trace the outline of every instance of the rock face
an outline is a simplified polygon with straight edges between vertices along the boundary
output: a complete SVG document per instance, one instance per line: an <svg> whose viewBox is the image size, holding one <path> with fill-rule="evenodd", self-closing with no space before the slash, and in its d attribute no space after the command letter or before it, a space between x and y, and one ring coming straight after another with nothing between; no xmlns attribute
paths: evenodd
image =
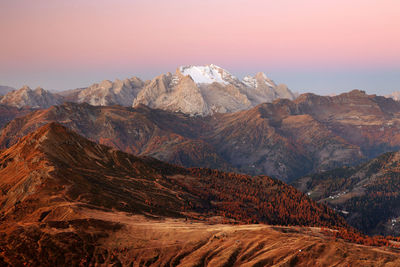
<svg viewBox="0 0 400 267"><path fill-rule="evenodd" d="M270 102L278 98L282 98L295 99L294 94L284 85L277 85L271 80L267 78L265 74L259 73L254 77L248 76L241 81L227 71L213 64L204 66L186 66L178 68L175 74L170 73L159 76L154 79L140 91L137 97L134 101L133 106L140 104L146 105L150 107L173 111L178 111L192 115L209 115L215 113L225 113L234 112L251 108L261 103Z"/></svg>
<svg viewBox="0 0 400 267"><path fill-rule="evenodd" d="M400 235L400 152L389 152L378 157L364 164L353 167L345 167L304 177L294 182L293 184L314 199L320 202L328 203L342 213L350 224L368 234L376 234L398 236Z"/></svg>
<svg viewBox="0 0 400 267"><path fill-rule="evenodd" d="M81 103L85 102L97 106L103 106L114 105L131 106L133 101L136 97L139 91L141 90L145 83L137 77L132 78L123 80L118 80L118 79L113 82L106 80L99 83L94 84L86 88L72 90L65 92L60 93L66 101Z"/></svg>
<svg viewBox="0 0 400 267"><path fill-rule="evenodd" d="M90 139L134 154L151 156L161 160L189 167L208 167L231 171L237 171L254 175L265 174L287 181L312 173L332 169L346 165L354 165L383 153L400 149L400 103L391 99L373 95L368 95L361 91L354 91L331 97L327 97L310 94L304 94L295 100L279 99L271 103L265 103L250 109L234 113L216 114L208 117L190 116L185 114L152 109L142 105L135 108L113 107L97 107L86 104L76 104L70 103L35 112L10 122L0 133L0 147L4 148L15 144L20 138L48 122L57 121Z"/></svg>
<svg viewBox="0 0 400 267"><path fill-rule="evenodd" d="M270 102L278 98L295 99L294 94L284 85L277 85L264 74L259 72L255 77L248 76L241 81L227 71L213 64L205 66L187 66L178 68L175 74L167 73L145 82L136 77L128 79L111 81L105 80L100 83L96 83L88 87L69 90L53 94L40 88L33 91L27 86L9 93L1 99L0 103L12 106L21 107L28 106L38 108L44 108L64 102L86 103L96 106L103 106L118 105L131 107L143 104L153 108L163 109L168 111L181 112L191 115L197 115L204 116L216 113L229 113L248 109L261 103Z"/></svg>
<svg viewBox="0 0 400 267"><path fill-rule="evenodd" d="M34 90L30 89L27 85L21 88L21 89L7 93L0 101L0 104L17 107L20 108L24 107L39 108L47 108L53 105L60 104L60 100L56 96L49 92L39 87Z"/></svg>

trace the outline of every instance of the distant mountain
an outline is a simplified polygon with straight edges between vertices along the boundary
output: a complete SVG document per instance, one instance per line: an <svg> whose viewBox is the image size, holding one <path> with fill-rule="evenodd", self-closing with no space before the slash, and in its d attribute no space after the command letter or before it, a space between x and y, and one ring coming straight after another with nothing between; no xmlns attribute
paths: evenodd
<svg viewBox="0 0 400 267"><path fill-rule="evenodd" d="M8 147L17 142L22 137L49 122L57 121L84 136L90 139L136 155L145 155L187 166L197 166L233 170L233 168L219 156L214 147L201 139L196 137L206 125L201 117L197 118L192 118L187 115L160 110L154 110L142 105L134 109L125 107L111 106L92 106L86 103L79 104L73 103L65 103L65 104L34 112L23 118L11 121L1 132L0 147Z"/></svg>
<svg viewBox="0 0 400 267"><path fill-rule="evenodd" d="M86 88L70 90L58 93L64 101L80 103L86 102L92 105L101 106L115 105L132 106L142 104L155 108L195 115L205 116L215 113L225 113L248 109L264 102L271 102L278 98L294 99L295 95L284 85L277 85L264 74L260 72L254 76L247 76L241 81L227 71L214 64L203 66L185 66L178 68L175 74L167 73L148 81L143 81L136 77L130 79L110 81L106 80L98 84L94 84Z"/></svg>
<svg viewBox="0 0 400 267"><path fill-rule="evenodd" d="M209 115L216 112L221 113L234 112L251 108L261 103L270 102L278 98L282 98L295 99L294 94L284 85L277 85L264 74L259 72L255 77L247 76L241 81L227 71L215 65L214 64L203 66L186 66L178 68L175 74L168 73L159 76L154 79L139 92L137 97L134 101L133 106L143 104L153 108L158 108L173 111L180 111L192 115Z"/></svg>
<svg viewBox="0 0 400 267"><path fill-rule="evenodd" d="M159 76L149 81L143 81L135 76L129 79L111 81L105 80L85 88L79 88L55 93L51 93L41 88L33 90L26 86L18 90L10 92L0 100L1 104L18 107L27 106L37 108L44 108L65 102L86 103L97 106L108 106L112 105L131 106L142 104L152 107L177 112L181 112L192 115L210 115L214 113L226 113L249 109L261 103L270 102L278 98L294 99L295 95L284 85L277 85L264 74L260 72L254 76L247 76L241 81L227 71L213 64L204 66L187 66L178 68L175 74L168 73Z"/></svg>
<svg viewBox="0 0 400 267"><path fill-rule="evenodd" d="M53 105L56 105L61 103L60 99L57 99L57 97L51 93L39 87L34 90L30 89L27 85L21 88L21 89L9 92L0 100L0 104L17 107L18 108L26 107L37 108L47 108Z"/></svg>
<svg viewBox="0 0 400 267"><path fill-rule="evenodd" d="M88 138L133 154L151 156L161 160L189 167L207 167L256 175L265 174L287 181L312 173L332 169L346 165L354 165L383 153L400 149L400 103L388 98L372 95L368 95L361 91L356 90L333 97L304 94L295 100L279 99L271 103L262 104L248 110L233 113L217 114L206 117L194 117L186 114L153 109L140 104L137 108L117 107L98 107L85 104L76 104L70 103L35 112L12 121L0 132L0 147L8 147L16 143L22 137L48 122L56 121L74 130Z"/></svg>
<svg viewBox="0 0 400 267"><path fill-rule="evenodd" d="M400 152L389 152L378 157L364 164L353 167L345 167L304 177L298 180L293 183L296 187L309 195L313 199L323 203L328 203L345 216L350 224L363 231L370 234L380 234L400 236Z"/></svg>
<svg viewBox="0 0 400 267"><path fill-rule="evenodd" d="M178 234L184 234L188 228L196 231L199 221L207 222L258 223L264 222L268 224L337 227L347 227L344 219L322 204L317 204L291 186L265 176L255 177L206 169L186 169L164 163L148 157L140 158L90 141L55 123L51 123L44 126L20 140L17 144L0 153L0 251L0 264L6 266L6 262L15 265L23 265L27 262L31 265L75 265L79 262L103 263L107 261L111 264L115 257L121 257L128 251L134 252L143 247L149 250L155 248L147 240L148 236L141 238L137 245L135 239L131 239L132 244L125 249L126 244L120 244L125 235L135 229L147 228L146 233L152 236L160 234L157 223L167 223L168 218L180 219L182 227ZM181 218L198 221L196 225L183 224ZM176 237L169 228L168 233L170 239ZM153 220L146 221L144 216Z"/></svg>
<svg viewBox="0 0 400 267"><path fill-rule="evenodd" d="M65 101L80 103L86 102L92 105L100 106L117 105L127 106L131 106L138 93L143 87L145 83L137 77L132 78L123 80L118 80L118 79L113 82L106 80L98 84L94 84L86 88L72 90L66 91L59 93L63 97Z"/></svg>

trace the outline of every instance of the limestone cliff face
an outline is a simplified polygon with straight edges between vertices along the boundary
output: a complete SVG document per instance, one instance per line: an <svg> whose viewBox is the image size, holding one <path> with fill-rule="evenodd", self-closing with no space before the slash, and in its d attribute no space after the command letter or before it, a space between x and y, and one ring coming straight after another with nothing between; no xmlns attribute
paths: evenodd
<svg viewBox="0 0 400 267"><path fill-rule="evenodd" d="M245 92L251 101L253 106L263 103L271 102L278 98L283 98L293 100L297 97L290 91L286 85L282 84L277 85L275 82L270 79L263 73L259 71L254 77L250 76L244 77L243 82L247 85Z"/></svg>
<svg viewBox="0 0 400 267"><path fill-rule="evenodd" d="M178 111L194 115L205 114L208 112L208 108L206 104L199 88L190 77L177 74L173 76L170 72L159 76L154 79L146 86L142 90L134 101L132 106L136 106L142 104L146 105L150 107L178 112Z"/></svg>
<svg viewBox="0 0 400 267"><path fill-rule="evenodd" d="M37 89L33 90L27 86L21 87L21 89L9 92L0 100L0 104L17 107L19 108L23 107L42 108L47 108L53 105L56 105L60 103L60 100L54 95L48 91L47 91L42 88L38 87Z"/></svg>
<svg viewBox="0 0 400 267"><path fill-rule="evenodd" d="M259 72L255 77L247 76L241 81L227 71L215 65L214 64L203 66L186 66L178 68L175 74L168 74L159 76L154 79L140 91L137 97L133 102L133 106L140 104L148 105L149 107L202 116L209 115L216 113L229 113L248 109L261 103L270 102L278 98L287 98L292 100L295 98L293 93L284 85L277 85L264 74Z"/></svg>
<svg viewBox="0 0 400 267"><path fill-rule="evenodd" d="M79 91L74 98L70 99L74 102L82 103L84 102L88 103L92 105L100 106L115 105L130 106L140 90L141 90L145 83L137 77L132 78L123 80L118 80L118 79L113 82L106 80L99 83L94 84L86 88Z"/></svg>
<svg viewBox="0 0 400 267"><path fill-rule="evenodd" d="M28 106L36 108L45 108L65 102L86 103L95 106L103 106L118 105L130 107L142 104L154 108L194 115L205 116L217 113L230 113L249 109L259 104L273 101L278 98L286 98L292 100L296 97L285 85L277 85L263 73L259 73L254 76L247 76L241 80L218 66L212 64L204 66L187 66L179 67L174 74L168 73L160 75L149 81L143 81L135 76L129 79L111 81L105 80L85 88L79 88L55 93L51 93L41 88L33 90L26 86L19 90L10 92L0 99L0 103L20 108Z"/></svg>

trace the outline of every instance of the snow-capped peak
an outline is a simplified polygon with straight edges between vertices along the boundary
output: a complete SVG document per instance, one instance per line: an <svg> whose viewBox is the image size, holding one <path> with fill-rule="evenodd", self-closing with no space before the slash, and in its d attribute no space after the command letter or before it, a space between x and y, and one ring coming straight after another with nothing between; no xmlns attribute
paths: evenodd
<svg viewBox="0 0 400 267"><path fill-rule="evenodd" d="M261 83L266 85L269 87L273 87L277 86L273 84L273 81L272 81L267 77L265 73L261 72L260 72L253 76L249 75L244 77L242 81L246 86L254 88L257 88L259 83L261 82Z"/></svg>
<svg viewBox="0 0 400 267"><path fill-rule="evenodd" d="M224 84L228 84L231 83L227 80L237 79L227 71L213 64L209 65L201 66L180 66L179 71L184 75L188 75L192 78L195 83L200 84L210 84L216 82Z"/></svg>
<svg viewBox="0 0 400 267"><path fill-rule="evenodd" d="M257 80L253 77L249 75L247 76L245 76L242 81L246 86L254 88L257 88Z"/></svg>

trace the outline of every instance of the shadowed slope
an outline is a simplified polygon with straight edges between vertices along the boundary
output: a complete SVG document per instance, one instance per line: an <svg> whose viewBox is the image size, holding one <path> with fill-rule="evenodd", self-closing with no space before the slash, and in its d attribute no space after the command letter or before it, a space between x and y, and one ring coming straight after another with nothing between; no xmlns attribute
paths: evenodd
<svg viewBox="0 0 400 267"><path fill-rule="evenodd" d="M1 199L2 211L15 220L28 219L28 215L38 218L37 209L47 206L62 206L62 203L86 204L104 208L142 214L150 212L154 215L179 216L184 211L190 211L205 215L222 215L245 222L257 221L278 224L287 224L344 226L343 220L323 205L317 205L292 187L266 176L254 177L205 169L187 169L167 164L151 158L139 158L90 141L55 123L51 123L42 127L22 139L19 143L0 154L1 174L2 179L0 185L3 193Z"/></svg>
<svg viewBox="0 0 400 267"><path fill-rule="evenodd" d="M90 141L58 124L50 123L21 139L16 145L0 153L0 205L1 209L0 244L0 265L62 266L103 264L108 265L152 265L187 266L198 265L220 266L238 264L258 265L279 264L297 264L305 266L316 262L333 263L394 263L398 256L392 252L345 243L340 241L331 242L315 228L273 228L262 225L239 226L225 225L208 225L217 222L229 222L233 223L260 222L279 224L320 225L331 227L346 226L343 219L324 206L315 203L293 188L279 181L264 176L254 177L205 169L186 169L149 158L136 157ZM332 255L328 259L321 254Z"/></svg>
<svg viewBox="0 0 400 267"><path fill-rule="evenodd" d="M336 168L345 165L353 165L384 152L400 149L400 102L355 90L335 97L328 97L306 94L293 101L281 99L271 103L262 104L252 109L230 114L217 114L207 117L192 117L179 113L151 109L142 105L133 108L115 107L95 107L85 104L77 104L69 103L32 113L24 117L12 121L0 132L0 146L4 148L13 145L22 137L49 122L56 121L92 140L137 155L151 156L161 160L190 167L206 167L255 175L264 174L288 181L310 173Z"/></svg>
<svg viewBox="0 0 400 267"><path fill-rule="evenodd" d="M400 152L391 152L382 155L364 164L353 167L346 167L324 172L301 178L293 183L296 187L309 194L315 200L328 203L333 207L341 211L351 225L365 232L371 234L400 235Z"/></svg>

